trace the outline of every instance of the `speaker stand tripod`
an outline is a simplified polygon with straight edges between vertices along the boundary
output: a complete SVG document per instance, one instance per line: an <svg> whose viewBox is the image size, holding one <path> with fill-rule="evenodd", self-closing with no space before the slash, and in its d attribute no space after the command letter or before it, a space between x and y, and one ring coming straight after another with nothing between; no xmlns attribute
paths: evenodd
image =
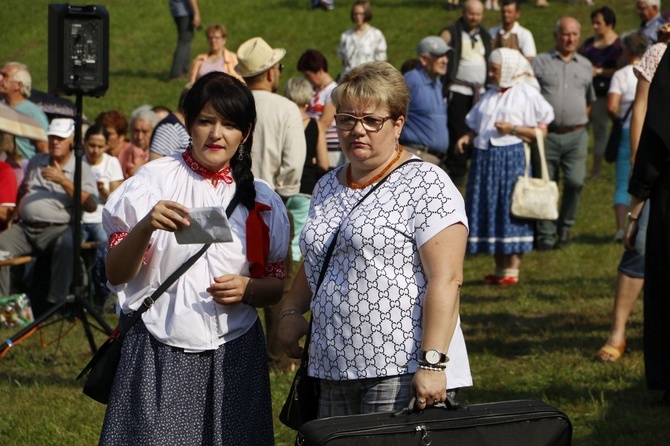
<svg viewBox="0 0 670 446"><path fill-rule="evenodd" d="M38 317L30 324L0 345L0 358L4 357L10 349L22 340L41 328L67 318L70 313L80 321L83 326L92 354L97 348L93 334L94 328L108 335L112 332L111 328L88 300L83 284L83 272L81 256L81 228L82 208L81 197L82 161L84 154L82 143L83 94L79 92L76 96L74 152L75 160L75 166L73 202L73 260L74 294L68 296L64 301L54 305ZM89 315L98 325L93 325L89 319Z"/></svg>

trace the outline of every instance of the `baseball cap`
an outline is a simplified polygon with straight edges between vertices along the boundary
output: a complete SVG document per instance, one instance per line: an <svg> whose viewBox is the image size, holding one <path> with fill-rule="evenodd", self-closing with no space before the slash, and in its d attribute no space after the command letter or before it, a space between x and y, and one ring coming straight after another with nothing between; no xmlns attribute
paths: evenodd
<svg viewBox="0 0 670 446"><path fill-rule="evenodd" d="M74 132L75 128L75 124L73 119L67 118L57 118L52 120L47 131L47 135L52 136L57 136L63 138L67 138L71 136Z"/></svg>
<svg viewBox="0 0 670 446"><path fill-rule="evenodd" d="M441 56L447 53L451 48L451 47L447 45L441 37L435 36L430 36L421 40L417 47L417 54L420 55L424 54L429 53L434 56Z"/></svg>

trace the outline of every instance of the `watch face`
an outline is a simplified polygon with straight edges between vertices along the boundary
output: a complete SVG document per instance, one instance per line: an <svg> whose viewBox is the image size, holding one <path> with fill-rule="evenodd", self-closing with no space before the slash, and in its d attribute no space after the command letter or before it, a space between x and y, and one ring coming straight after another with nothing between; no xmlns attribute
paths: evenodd
<svg viewBox="0 0 670 446"><path fill-rule="evenodd" d="M434 350L430 350L425 353L425 358L428 363L433 364L438 364L440 359L440 354L438 351Z"/></svg>

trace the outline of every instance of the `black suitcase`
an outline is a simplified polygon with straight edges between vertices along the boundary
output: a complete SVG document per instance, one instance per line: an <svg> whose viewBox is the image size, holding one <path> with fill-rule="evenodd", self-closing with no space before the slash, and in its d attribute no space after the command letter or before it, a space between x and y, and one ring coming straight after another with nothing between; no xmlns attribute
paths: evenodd
<svg viewBox="0 0 670 446"><path fill-rule="evenodd" d="M438 446L541 446L566 446L571 444L572 428L569 418L555 407L538 400L516 400L454 407L431 407L419 413L386 413L333 417L314 420L306 423L299 430L296 439L296 445L305 446Z"/></svg>

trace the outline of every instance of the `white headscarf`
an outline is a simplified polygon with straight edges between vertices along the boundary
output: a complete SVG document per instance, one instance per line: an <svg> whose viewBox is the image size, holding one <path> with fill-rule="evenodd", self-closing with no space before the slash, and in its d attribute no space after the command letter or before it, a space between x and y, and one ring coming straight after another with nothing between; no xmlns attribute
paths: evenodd
<svg viewBox="0 0 670 446"><path fill-rule="evenodd" d="M501 76L498 88L508 88L521 83L526 83L540 91L540 86L534 74L532 67L528 61L518 50L507 48L499 48L492 51L489 57L489 63L496 64L501 66Z"/></svg>

